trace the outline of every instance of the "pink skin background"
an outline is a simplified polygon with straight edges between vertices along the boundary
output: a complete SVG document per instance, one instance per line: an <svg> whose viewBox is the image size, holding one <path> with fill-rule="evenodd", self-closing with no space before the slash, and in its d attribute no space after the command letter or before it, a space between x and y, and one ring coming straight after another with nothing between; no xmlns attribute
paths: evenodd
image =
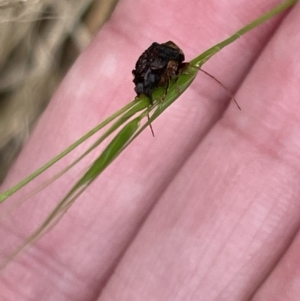
<svg viewBox="0 0 300 301"><path fill-rule="evenodd" d="M273 300L300 300L300 238L298 234L300 222L300 58L300 5L296 6L286 14L275 18L244 36L212 58L203 68L215 76L232 91L236 91L236 97L242 109L240 112L219 85L201 73L190 89L165 112L153 125L157 137L153 138L147 129L89 188L76 202L58 224L37 243L17 257L0 272L0 301L56 300L149 301ZM2 189L8 188L46 162L102 120L134 98L131 70L140 54L155 41L160 43L172 40L184 51L188 60L225 38L252 20L281 2L277 0L229 1L194 1L186 4L180 0L158 1L121 0L111 18L76 62L60 86L13 167ZM31 233L37 228L91 161L91 157L58 181L18 207L13 199L1 204L0 229L1 261ZM85 144L36 181L37 185L56 172L90 144Z"/></svg>

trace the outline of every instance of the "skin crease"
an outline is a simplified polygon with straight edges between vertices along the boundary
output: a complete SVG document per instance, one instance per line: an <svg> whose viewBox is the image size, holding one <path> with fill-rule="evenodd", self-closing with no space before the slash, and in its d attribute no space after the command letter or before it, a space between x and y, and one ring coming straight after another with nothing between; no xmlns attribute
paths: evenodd
<svg viewBox="0 0 300 301"><path fill-rule="evenodd" d="M16 258L0 272L0 300L99 300L103 301L134 300L190 300L300 300L299 270L300 176L300 129L299 82L300 8L297 4L282 22L283 16L277 17L246 35L211 59L203 68L215 76L232 91L237 91L236 97L242 109L238 110L232 102L227 106L226 92L214 82L200 74L191 88L154 123L155 139L148 129L102 174L76 202L59 223L36 244ZM138 57L153 41L162 42L173 40L184 52L187 60L227 37L250 21L276 5L281 1L198 1L193 5L183 5L181 1L142 1L124 0L119 3L112 17L85 52L81 55L60 86L13 167L2 189L9 187L40 166L101 121L134 97L131 71ZM15 198L3 204L0 219L1 261L39 225L91 160L90 158L72 172L13 211L8 220L4 214L16 206ZM78 149L37 181L37 185L80 153Z"/></svg>

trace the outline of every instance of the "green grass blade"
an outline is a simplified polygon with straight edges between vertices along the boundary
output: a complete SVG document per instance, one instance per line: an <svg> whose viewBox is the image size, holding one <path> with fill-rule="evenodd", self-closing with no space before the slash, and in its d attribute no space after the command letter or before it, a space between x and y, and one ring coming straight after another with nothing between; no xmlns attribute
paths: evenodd
<svg viewBox="0 0 300 301"><path fill-rule="evenodd" d="M83 136L72 144L67 148L33 173L17 184L6 191L0 194L0 203L6 200L7 198L15 193L42 173L61 159L73 150L78 146L89 138L112 121L131 108L138 104L139 100L135 99L135 100L129 103L106 119Z"/></svg>
<svg viewBox="0 0 300 301"><path fill-rule="evenodd" d="M86 156L92 151L108 137L116 130L133 116L139 112L149 107L150 103L148 98L143 97L137 101L130 102L134 105L131 108L126 106L122 109L126 109L116 122L99 138L94 143L91 147L90 147L82 154L76 159L62 170L54 175L49 179L42 183L36 188L25 195L24 194L18 202L17 200L17 204L20 204L28 199L32 196L51 184L60 177L68 171L78 163ZM103 124L102 122L98 127ZM90 132L87 134L90 134L91 130ZM86 134L84 137L86 138Z"/></svg>

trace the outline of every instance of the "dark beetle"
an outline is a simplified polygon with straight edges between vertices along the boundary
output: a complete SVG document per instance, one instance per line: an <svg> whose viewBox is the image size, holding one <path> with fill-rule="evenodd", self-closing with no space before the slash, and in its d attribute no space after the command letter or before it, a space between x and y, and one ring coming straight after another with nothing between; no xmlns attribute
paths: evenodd
<svg viewBox="0 0 300 301"><path fill-rule="evenodd" d="M176 77L184 64L182 64L185 58L184 54L180 48L174 43L172 41L167 41L169 42L159 44L155 42L141 55L136 63L135 70L132 71L134 77L133 81L135 85L135 91L138 95L143 94L150 98L151 103L153 103L152 98L152 94L154 89L160 86L167 86L170 80Z"/></svg>

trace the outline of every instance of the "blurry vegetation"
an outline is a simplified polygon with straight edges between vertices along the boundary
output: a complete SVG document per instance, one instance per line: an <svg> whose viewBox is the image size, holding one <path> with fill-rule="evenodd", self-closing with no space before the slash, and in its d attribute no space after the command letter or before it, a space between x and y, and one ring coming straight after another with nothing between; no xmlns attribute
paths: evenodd
<svg viewBox="0 0 300 301"><path fill-rule="evenodd" d="M90 42L93 36L110 16L118 0L0 0L0 184L4 179L6 174L15 157L17 156L37 119L47 105L53 92L77 57Z"/></svg>

